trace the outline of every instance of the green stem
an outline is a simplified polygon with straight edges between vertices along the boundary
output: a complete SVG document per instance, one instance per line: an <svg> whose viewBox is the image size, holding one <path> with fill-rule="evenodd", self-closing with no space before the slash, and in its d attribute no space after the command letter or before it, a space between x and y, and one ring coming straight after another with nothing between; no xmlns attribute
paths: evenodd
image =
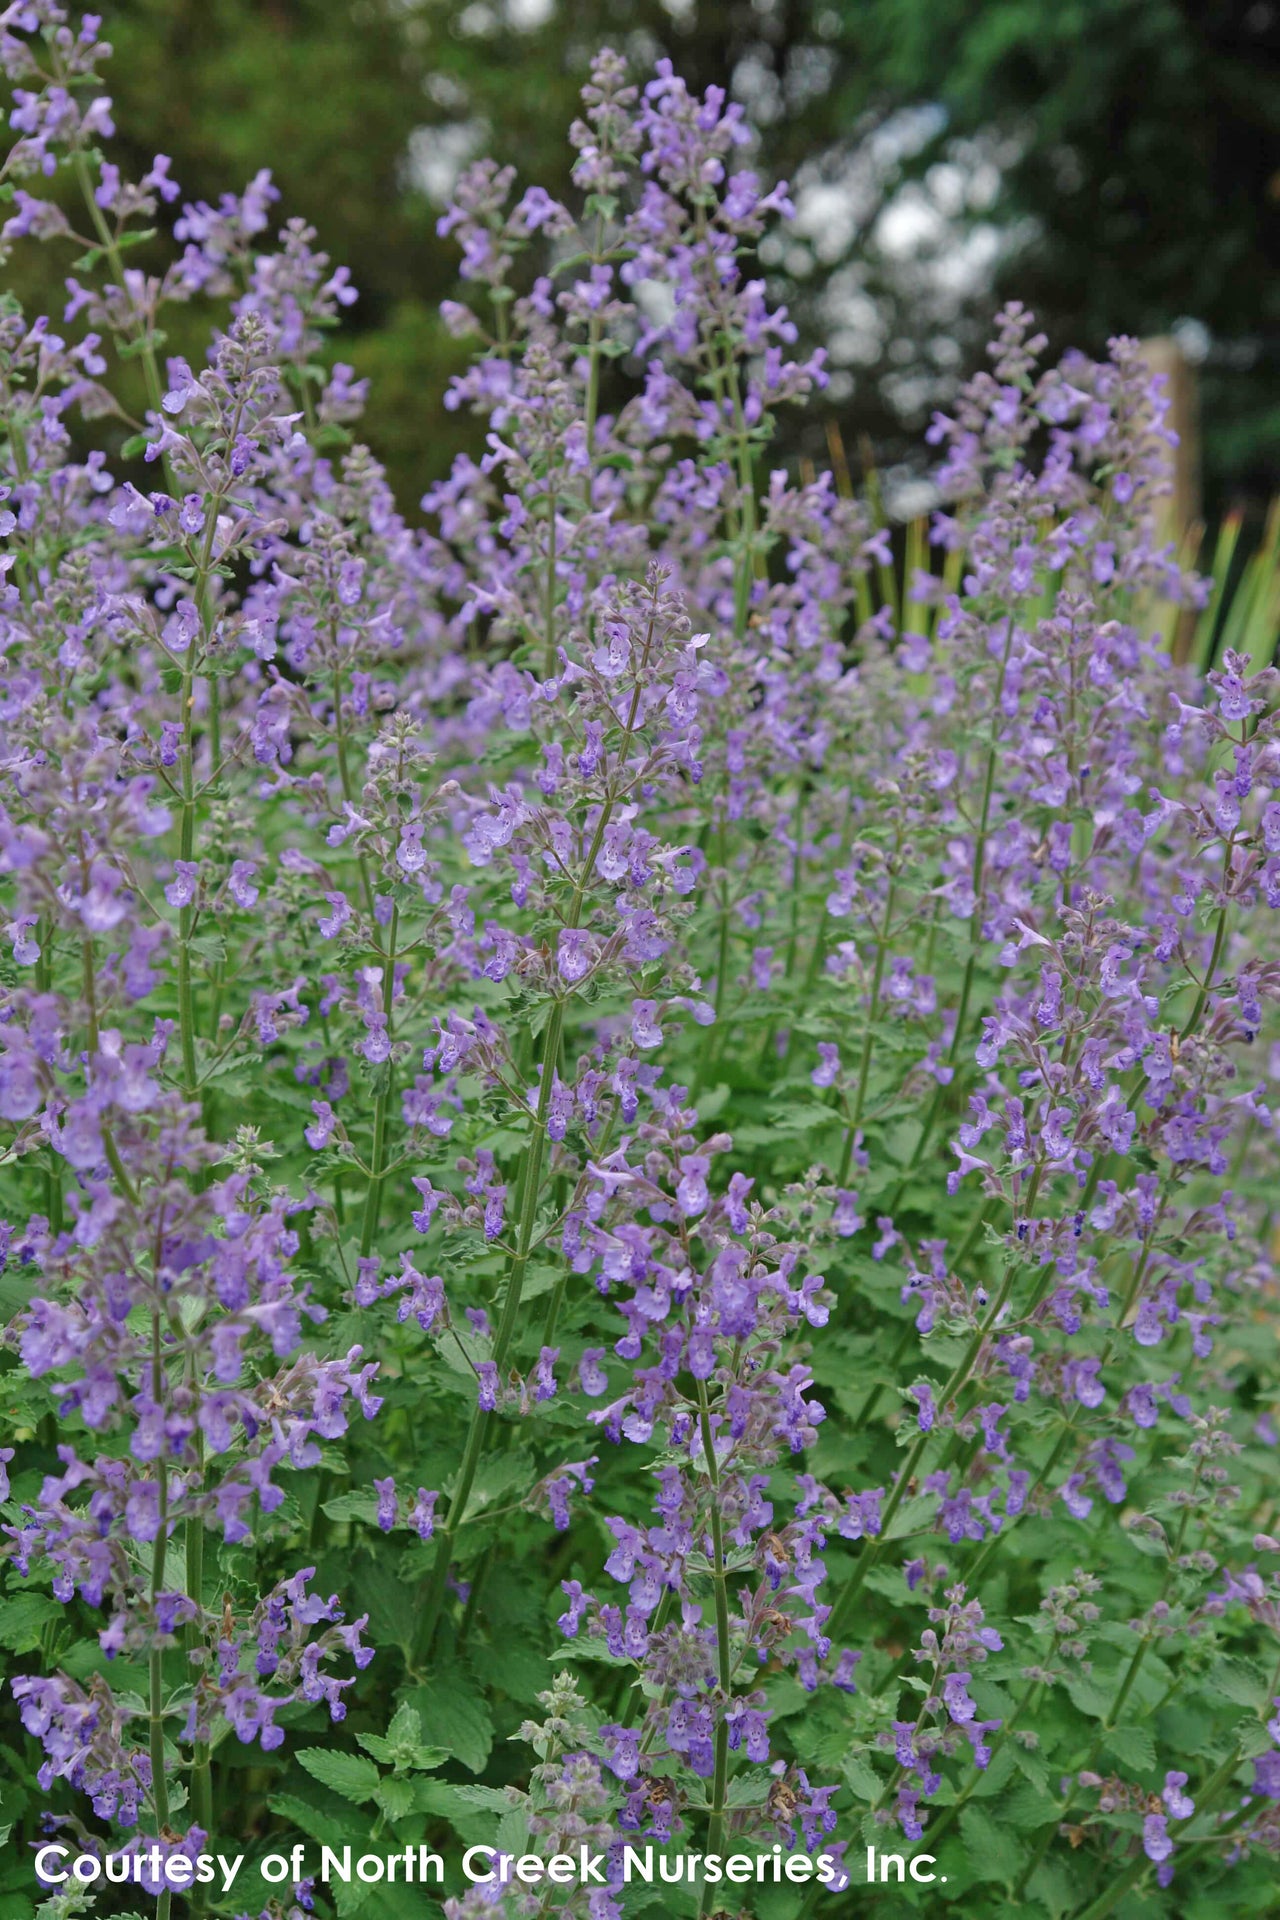
<svg viewBox="0 0 1280 1920"><path fill-rule="evenodd" d="M373 1131L369 1177L366 1189L359 1247L361 1258L371 1253L377 1230L382 1185L385 1169L387 1120L392 1091L392 1066L390 1060L381 1064L382 1081L374 1098ZM383 957L382 999L388 1041L391 1036L395 978L395 960L398 935L398 908L393 905L386 950Z"/></svg>
<svg viewBox="0 0 1280 1920"><path fill-rule="evenodd" d="M346 729L343 711L341 676L336 670L333 677L332 693L334 716L334 729L340 784L344 799L348 804L354 806L355 790L350 768ZM375 917L375 892L368 860L362 850L358 855L358 864L367 910L371 917Z"/></svg>
<svg viewBox="0 0 1280 1920"><path fill-rule="evenodd" d="M876 950L867 1015L867 1023L861 1052L853 1107L850 1114L838 1181L841 1185L848 1176L858 1132L862 1122L875 1043L875 1025L877 1021L893 913L896 901L896 882L891 876L888 886L883 917L876 941ZM894 853L896 858L900 842L895 842Z"/></svg>
<svg viewBox="0 0 1280 1920"><path fill-rule="evenodd" d="M500 1383L508 1359L519 1315L524 1280L535 1231L547 1134L547 1119L563 1040L567 999L555 998L544 1038L538 1100L530 1122L523 1155L517 1240L508 1272L501 1318L491 1353ZM488 1429L490 1414L477 1405L471 1420L459 1474L446 1522L438 1531L436 1553L426 1597L419 1645L423 1659L430 1656L444 1603L456 1534L463 1521ZM609 784L565 919L565 928L572 931L580 926L586 898L607 828L623 787L621 772L639 716L641 689L652 646L656 622L656 609L650 619L617 759L621 777Z"/></svg>
<svg viewBox="0 0 1280 1920"><path fill-rule="evenodd" d="M556 605L557 525L557 499L554 490L549 488L547 509L548 529L548 552L545 603L545 636L544 679L553 678L557 663L555 617Z"/></svg>
<svg viewBox="0 0 1280 1920"><path fill-rule="evenodd" d="M546 1125L564 1019L565 1001L556 1000L547 1028L538 1101L525 1147L517 1244L509 1270L502 1314L493 1347L493 1358L500 1382L517 1324L524 1278L535 1226L546 1140ZM444 1601L456 1534L463 1521L482 1454L490 1418L489 1413L478 1407L473 1414L447 1520L438 1533L436 1553L424 1609L422 1643L423 1657L430 1655Z"/></svg>
<svg viewBox="0 0 1280 1920"><path fill-rule="evenodd" d="M197 1084L195 1045L196 1024L191 973L190 939L194 915L191 906L183 906L179 916L178 971L179 1027L184 1092L188 1098L194 1097ZM182 674L181 687L182 745L180 758L182 798L180 821L180 858L189 862L193 857L195 833L194 768L194 679L192 669Z"/></svg>
<svg viewBox="0 0 1280 1920"><path fill-rule="evenodd" d="M170 1826L170 1806L164 1744L164 1700L163 1653L158 1644L152 1644L148 1664L148 1741L151 1777L151 1796L159 1838ZM158 1525L153 1545L149 1594L153 1618L158 1594L164 1590L167 1553L168 1515L168 1467L163 1459L158 1466ZM163 1382L161 1350L161 1325L159 1309L152 1311L151 1397L159 1404L162 1398ZM170 1894L167 1888L160 1895L157 1905L157 1920L168 1920Z"/></svg>
<svg viewBox="0 0 1280 1920"><path fill-rule="evenodd" d="M198 1612L188 1631L188 1652L204 1649L204 1558L205 1530L203 1516L193 1512L185 1523L186 1582L188 1594ZM190 1779L190 1797L192 1820L212 1839L213 1814L210 1747L207 1741L196 1740ZM195 1444L199 1472L203 1467L203 1435L197 1432ZM203 1890L197 1886L192 1892L192 1906L198 1910L204 1905Z"/></svg>
<svg viewBox="0 0 1280 1920"><path fill-rule="evenodd" d="M919 1432L898 1474L882 1515L880 1532L874 1541L868 1540L849 1581L834 1607L825 1629L833 1641L838 1638L850 1616L855 1602L868 1575L878 1563L888 1541L890 1527L927 1446L929 1433ZM1008 1301L1013 1285L1015 1263L1010 1261L1000 1290L985 1319L975 1330L965 1352L938 1399L939 1408L945 1407L962 1387L990 1332Z"/></svg>
<svg viewBox="0 0 1280 1920"><path fill-rule="evenodd" d="M930 1824L928 1834L930 1845L934 1846L962 1811L986 1776L985 1772L974 1767L963 1790L956 1800L942 1810L938 1820ZM991 1766L1023 1716L1036 1703L1043 1688L1040 1682L1032 1684L1024 1693L1006 1724L1000 1730L991 1744L987 1766Z"/></svg>
<svg viewBox="0 0 1280 1920"><path fill-rule="evenodd" d="M1190 1016L1179 1036L1180 1043L1190 1037L1197 1027L1207 1004L1225 943L1228 910L1225 902L1218 911L1214 941L1204 981L1200 988Z"/></svg>
<svg viewBox="0 0 1280 1920"><path fill-rule="evenodd" d="M971 878L974 906L971 917L969 946L947 1062L953 1069L958 1061L968 1019L982 926L982 890L985 873L985 858L998 757L998 740L995 730L1008 669L1013 635L1013 621L1009 620L991 709L993 733L986 757L979 822L975 839ZM910 1160L902 1175L887 1209L892 1215L909 1181L922 1160L944 1102L944 1090L940 1083L927 1111Z"/></svg>
<svg viewBox="0 0 1280 1920"><path fill-rule="evenodd" d="M710 1524L713 1551L712 1572L716 1623L718 1678L723 1698L715 1735L712 1793L706 1849L709 1855L720 1854L723 1842L728 1764L728 1722L726 1717L731 1695L732 1679L728 1595L719 1494L719 1472L705 1381L698 1380L697 1389L701 1438L710 1484ZM711 1897L710 1885L704 1879L698 1912L705 1913Z"/></svg>

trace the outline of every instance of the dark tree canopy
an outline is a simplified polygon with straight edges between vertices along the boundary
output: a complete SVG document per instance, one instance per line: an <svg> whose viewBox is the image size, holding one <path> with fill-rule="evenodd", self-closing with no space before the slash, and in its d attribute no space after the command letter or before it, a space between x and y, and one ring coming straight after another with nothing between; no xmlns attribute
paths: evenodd
<svg viewBox="0 0 1280 1920"><path fill-rule="evenodd" d="M445 468L472 428L434 398L465 352L440 326L436 304L454 285L456 252L434 229L451 174L486 149L558 193L570 192L564 133L590 51L607 39L632 56L638 70L667 51L695 87L728 83L760 129L754 164L795 184L801 232L765 255L764 265L810 337L830 340L835 375L828 405L850 447L868 438L882 464L905 459L927 414L979 355L986 322L1000 296L1015 294L1033 306L1055 337L1097 351L1113 333L1161 334L1179 325L1202 352L1208 501L1269 494L1280 480L1280 6L1264 0L823 0L322 0L117 0L106 9L120 119L143 162L165 150L187 197L212 198L249 178L268 156L287 212L306 216L361 289L341 350L375 381L367 431L408 501ZM15 264L18 287L62 274L63 262L26 253ZM807 427L811 454L823 448L821 421Z"/></svg>
<svg viewBox="0 0 1280 1920"><path fill-rule="evenodd" d="M1280 7L1264 0L1029 0L872 0L847 8L851 85L868 101L933 97L945 105L953 131L1005 128L1022 151L1005 174L1004 206L1034 221L1034 238L1008 262L1003 278L1062 334L1092 347L1118 329L1150 336L1190 320L1206 329L1205 405L1206 455L1215 487L1275 488L1280 437Z"/></svg>

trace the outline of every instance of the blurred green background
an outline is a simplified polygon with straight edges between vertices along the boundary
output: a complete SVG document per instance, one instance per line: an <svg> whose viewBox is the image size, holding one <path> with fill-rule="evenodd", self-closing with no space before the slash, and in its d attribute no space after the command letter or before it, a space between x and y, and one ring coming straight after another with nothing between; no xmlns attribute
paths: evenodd
<svg viewBox="0 0 1280 1920"><path fill-rule="evenodd" d="M901 513L919 504L920 428L980 357L984 328L999 299L1012 293L1032 304L1055 340L1097 351L1113 332L1173 336L1198 371L1205 506L1212 520L1233 505L1255 510L1280 484L1280 6L1268 0L466 0L105 0L106 33L117 51L109 73L124 145L140 172L156 150L170 153L185 198L214 198L269 165L282 191L281 214L303 214L361 289L336 351L374 379L366 432L409 510L477 425L442 408L443 386L466 352L438 324L436 303L455 289L455 249L434 228L459 166L488 151L560 194L569 194L567 130L590 51L607 40L643 69L665 51L695 87L722 82L746 106L759 135L754 165L791 181L799 212L794 233L766 244L762 262L811 341L825 340L832 354L832 389L789 450L822 458L830 419L848 448L870 450ZM60 262L25 252L16 273L57 299Z"/></svg>

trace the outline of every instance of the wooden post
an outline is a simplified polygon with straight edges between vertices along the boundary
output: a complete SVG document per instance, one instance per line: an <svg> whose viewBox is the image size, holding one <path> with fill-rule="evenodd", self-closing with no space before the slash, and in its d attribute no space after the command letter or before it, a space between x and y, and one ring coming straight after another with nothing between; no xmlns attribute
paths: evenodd
<svg viewBox="0 0 1280 1920"><path fill-rule="evenodd" d="M1172 492L1163 500L1157 522L1158 537L1172 544L1184 564L1193 565L1203 536L1198 379L1196 368L1173 336L1154 336L1141 342L1143 355L1153 374L1163 374L1169 405L1166 421L1179 438L1173 452ZM1184 663L1189 656L1196 624L1194 609L1184 608L1175 618L1168 638L1173 659Z"/></svg>
<svg viewBox="0 0 1280 1920"><path fill-rule="evenodd" d="M1163 374L1170 404L1166 422L1178 434L1178 444L1173 450L1173 492L1166 502L1167 524L1162 531L1180 547L1188 533L1199 526L1201 511L1199 408L1197 371L1173 336L1157 336L1142 341L1142 355L1153 373Z"/></svg>

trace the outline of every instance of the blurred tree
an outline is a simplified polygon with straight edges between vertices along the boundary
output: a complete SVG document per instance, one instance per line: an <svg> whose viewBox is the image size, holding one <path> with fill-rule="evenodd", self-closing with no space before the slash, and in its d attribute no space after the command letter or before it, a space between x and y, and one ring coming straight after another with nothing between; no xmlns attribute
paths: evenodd
<svg viewBox="0 0 1280 1920"><path fill-rule="evenodd" d="M1178 330L1193 354L1204 353L1205 456L1210 490L1275 491L1280 479L1280 5L1268 0L968 0L844 0L849 107L933 99L945 107L950 135L997 131L1007 140L997 215L1023 224L1024 241L1004 256L998 279L1039 311L1057 334L1094 349L1117 330L1146 335Z"/></svg>
<svg viewBox="0 0 1280 1920"><path fill-rule="evenodd" d="M868 437L905 507L922 423L976 357L996 298L1011 292L1033 304L1056 336L1096 350L1112 332L1161 333L1184 321L1184 337L1206 346L1205 441L1211 504L1227 490L1269 491L1280 484L1280 286L1275 273L1280 235L1280 5L1263 0L791 0L110 0L106 3L118 124L138 170L164 150L187 198L215 199L269 165L282 192L281 213L307 217L361 290L337 349L375 382L366 430L408 505L474 435L474 421L445 411L440 395L466 353L439 325L436 303L453 289L457 255L434 225L460 166L489 150L560 195L569 193L567 130L589 54L606 39L631 55L638 73L666 51L693 85L727 84L760 131L755 165L794 182L796 231L765 246L762 261L808 335L832 347L830 406L850 447ZM58 301L64 258L25 247L10 272L23 296ZM823 421L815 416L800 452L823 453Z"/></svg>

